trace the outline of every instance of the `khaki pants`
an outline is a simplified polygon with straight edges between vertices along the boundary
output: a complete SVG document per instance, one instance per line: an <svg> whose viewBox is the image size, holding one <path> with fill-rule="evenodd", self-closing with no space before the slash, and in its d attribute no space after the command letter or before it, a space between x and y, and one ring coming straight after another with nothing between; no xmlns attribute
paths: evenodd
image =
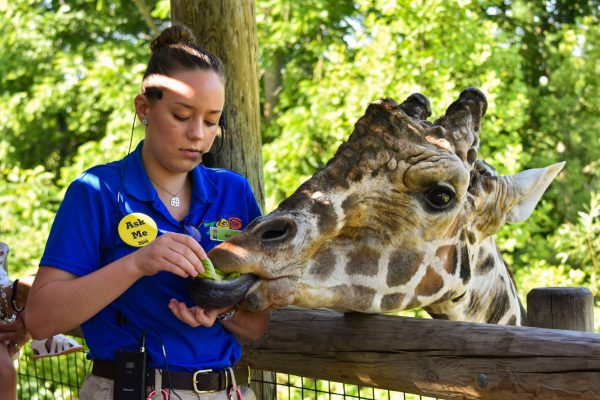
<svg viewBox="0 0 600 400"><path fill-rule="evenodd" d="M114 384L113 380L100 377L93 375L89 375L85 380L80 392L79 400L113 400L114 396ZM178 395L181 400L229 400L226 390L215 392L198 394L192 391L171 390L171 394L170 399L177 399L174 393ZM240 386L242 397L243 400L257 400L254 393L248 386ZM153 400L158 399L162 400L162 396L154 396ZM233 394L232 400L238 400L235 394Z"/></svg>

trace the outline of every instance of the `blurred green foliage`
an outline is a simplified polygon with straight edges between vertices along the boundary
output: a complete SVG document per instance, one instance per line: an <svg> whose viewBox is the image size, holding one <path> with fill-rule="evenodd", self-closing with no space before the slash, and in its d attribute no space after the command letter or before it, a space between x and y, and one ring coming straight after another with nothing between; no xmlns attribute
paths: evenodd
<svg viewBox="0 0 600 400"><path fill-rule="evenodd" d="M531 286L576 285L589 286L599 299L598 197L600 192L600 119L600 33L598 0L528 2L523 0L461 0L456 2L395 0L258 0L256 5L260 55L264 175L268 210L272 208L327 162L371 101L383 96L401 100L416 90L429 96L435 116L441 114L464 86L478 86L488 95L489 107L482 129L481 155L503 174L566 160L567 164L528 222L503 228L497 237L524 295ZM120 158L127 152L135 98L149 52L149 40L160 28L169 25L169 0L122 1L118 0L0 0L0 239L12 246L11 267L16 276L35 268L58 205L68 183L88 166ZM134 134L134 144L142 137L140 128Z"/></svg>

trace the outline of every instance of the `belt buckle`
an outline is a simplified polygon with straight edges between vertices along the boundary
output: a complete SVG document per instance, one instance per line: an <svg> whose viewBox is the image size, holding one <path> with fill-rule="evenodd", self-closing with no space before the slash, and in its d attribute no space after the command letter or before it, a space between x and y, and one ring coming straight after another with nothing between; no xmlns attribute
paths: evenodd
<svg viewBox="0 0 600 400"><path fill-rule="evenodd" d="M204 370L199 370L195 371L192 379L193 387L194 392L198 394L214 392L214 390L199 390L197 386L197 376L201 374L209 372L213 372L213 370L211 369L206 369ZM228 385L228 378L226 372L225 375L226 383L225 387L229 386Z"/></svg>

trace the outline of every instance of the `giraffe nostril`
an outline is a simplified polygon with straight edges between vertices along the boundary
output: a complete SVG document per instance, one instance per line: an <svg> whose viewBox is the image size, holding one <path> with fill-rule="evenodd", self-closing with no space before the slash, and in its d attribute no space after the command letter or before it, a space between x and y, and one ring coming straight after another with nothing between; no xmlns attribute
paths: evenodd
<svg viewBox="0 0 600 400"><path fill-rule="evenodd" d="M252 234L258 239L262 241L277 242L290 240L296 234L296 225L294 221L288 218L280 217L264 221L259 224L252 230Z"/></svg>

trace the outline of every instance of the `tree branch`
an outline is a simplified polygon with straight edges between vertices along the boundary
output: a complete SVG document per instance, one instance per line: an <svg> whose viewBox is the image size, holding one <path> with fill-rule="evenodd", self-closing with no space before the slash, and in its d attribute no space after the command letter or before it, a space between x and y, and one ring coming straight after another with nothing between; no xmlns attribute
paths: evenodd
<svg viewBox="0 0 600 400"><path fill-rule="evenodd" d="M151 31L152 36L154 36L158 33L158 29L152 17L144 0L133 0L141 14L146 24L149 28Z"/></svg>

